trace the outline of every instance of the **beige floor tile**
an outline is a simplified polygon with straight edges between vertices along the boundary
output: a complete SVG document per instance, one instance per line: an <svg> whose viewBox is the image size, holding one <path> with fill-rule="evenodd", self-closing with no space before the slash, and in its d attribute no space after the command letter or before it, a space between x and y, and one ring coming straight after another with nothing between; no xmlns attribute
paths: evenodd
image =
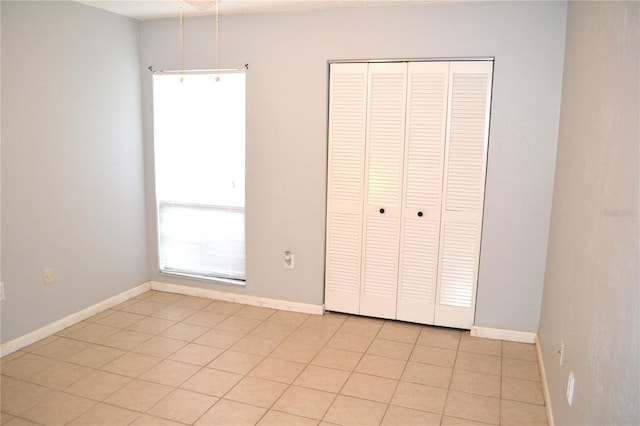
<svg viewBox="0 0 640 426"><path fill-rule="evenodd" d="M140 413L126 409L105 404L99 403L69 423L70 426L103 426L128 425L139 417L140 417Z"/></svg>
<svg viewBox="0 0 640 426"><path fill-rule="evenodd" d="M540 373L538 363L524 360L510 359L503 359L502 366L502 375L505 377L517 378L535 381L540 381Z"/></svg>
<svg viewBox="0 0 640 426"><path fill-rule="evenodd" d="M266 408L261 408L246 404L222 399L219 401L196 422L195 425L210 426L235 426L254 425L259 421L266 411Z"/></svg>
<svg viewBox="0 0 640 426"><path fill-rule="evenodd" d="M415 345L399 342L381 339L376 338L368 348L367 353L373 355L404 360L408 360Z"/></svg>
<svg viewBox="0 0 640 426"><path fill-rule="evenodd" d="M264 356L244 353L227 350L211 362L207 367L216 369L245 375L255 368L264 358Z"/></svg>
<svg viewBox="0 0 640 426"><path fill-rule="evenodd" d="M22 356L11 361L2 364L2 373L3 375L25 380L29 380L32 376L41 372L59 363L60 361L28 353L27 353Z"/></svg>
<svg viewBox="0 0 640 426"><path fill-rule="evenodd" d="M391 405L388 408L381 424L387 426L427 426L434 425L432 426L440 425L441 416L437 414L401 407Z"/></svg>
<svg viewBox="0 0 640 426"><path fill-rule="evenodd" d="M443 416L441 426L484 426L489 425L489 423L479 422L473 420L457 418L449 416Z"/></svg>
<svg viewBox="0 0 640 426"><path fill-rule="evenodd" d="M156 303L145 300L141 300L129 305L122 307L121 310L124 311L147 316L152 314L164 308L166 306L163 304Z"/></svg>
<svg viewBox="0 0 640 426"><path fill-rule="evenodd" d="M245 377L230 391L225 395L225 399L236 401L266 408L271 407L274 403L283 393L288 388L285 384L253 377Z"/></svg>
<svg viewBox="0 0 640 426"><path fill-rule="evenodd" d="M384 320L373 318L354 316L350 316L343 324L338 331L344 333L366 336L376 336L384 324Z"/></svg>
<svg viewBox="0 0 640 426"><path fill-rule="evenodd" d="M240 317L236 316L231 316L226 319L220 323L215 326L215 330L222 330L226 331L240 334L245 335L262 323L262 321L253 319Z"/></svg>
<svg viewBox="0 0 640 426"><path fill-rule="evenodd" d="M2 413L8 413L14 415L18 415L40 403L49 396L53 395L54 391L41 386L36 385L20 380L9 377L2 376L0 395Z"/></svg>
<svg viewBox="0 0 640 426"><path fill-rule="evenodd" d="M214 302L210 299L207 299L198 297L190 296L186 296L172 304L175 306L185 307L190 309L199 310Z"/></svg>
<svg viewBox="0 0 640 426"><path fill-rule="evenodd" d="M335 394L322 391L294 386L290 386L274 405L272 409L300 416L321 420L324 415L336 396Z"/></svg>
<svg viewBox="0 0 640 426"><path fill-rule="evenodd" d="M502 377L502 392L501 396L503 399L528 403L533 404L544 405L544 399L541 382L506 377Z"/></svg>
<svg viewBox="0 0 640 426"><path fill-rule="evenodd" d="M228 315L204 310L200 310L195 313L182 321L184 323L206 327L208 328L213 327L228 318Z"/></svg>
<svg viewBox="0 0 640 426"><path fill-rule="evenodd" d="M413 362L409 361L406 367L401 378L404 381L445 388L449 387L453 370L451 368Z"/></svg>
<svg viewBox="0 0 640 426"><path fill-rule="evenodd" d="M339 395L335 400L324 417L324 420L332 423L350 425L379 425L385 413L387 405L382 403Z"/></svg>
<svg viewBox="0 0 640 426"><path fill-rule="evenodd" d="M143 299L135 298L135 297L126 301L111 307L111 310L115 310L122 311L129 306L139 302L139 301Z"/></svg>
<svg viewBox="0 0 640 426"><path fill-rule="evenodd" d="M277 311L267 319L267 321L290 325L297 327L301 325L310 315L309 314L287 311Z"/></svg>
<svg viewBox="0 0 640 426"><path fill-rule="evenodd" d="M30 382L53 389L62 390L66 388L72 384L94 372L95 370L82 366L63 362L60 362L30 377Z"/></svg>
<svg viewBox="0 0 640 426"><path fill-rule="evenodd" d="M271 410L266 413L258 423L258 425L263 426L311 426L318 425L318 421L308 418L293 415L276 411Z"/></svg>
<svg viewBox="0 0 640 426"><path fill-rule="evenodd" d="M364 353L366 351L373 340L373 336L361 336L338 332L326 343L326 347Z"/></svg>
<svg viewBox="0 0 640 426"><path fill-rule="evenodd" d="M487 355L502 356L502 341L493 339L474 337L464 333L461 336L458 350L460 351L477 353Z"/></svg>
<svg viewBox="0 0 640 426"><path fill-rule="evenodd" d="M31 353L59 360L66 360L70 357L90 347L90 343L75 340L56 336L49 336L56 338L52 342L36 349Z"/></svg>
<svg viewBox="0 0 640 426"><path fill-rule="evenodd" d="M359 353L330 348L323 348L312 361L311 364L314 365L344 370L349 371L353 371L359 362L363 354Z"/></svg>
<svg viewBox="0 0 640 426"><path fill-rule="evenodd" d="M478 421L497 425L500 421L500 401L499 399L455 391L449 391L444 414L448 416Z"/></svg>
<svg viewBox="0 0 640 426"><path fill-rule="evenodd" d="M310 328L335 332L341 327L348 317L347 315L343 314L328 312L326 312L322 315L310 315L301 325L301 327Z"/></svg>
<svg viewBox="0 0 640 426"><path fill-rule="evenodd" d="M321 345L309 345L292 340L286 340L276 348L270 355L273 357L303 363L309 363L317 354L321 350Z"/></svg>
<svg viewBox="0 0 640 426"><path fill-rule="evenodd" d="M502 354L503 358L507 358L523 360L528 361L537 362L537 355L535 345L533 344L520 343L516 342L502 341Z"/></svg>
<svg viewBox="0 0 640 426"><path fill-rule="evenodd" d="M412 361L446 367L453 367L456 359L457 352L454 350L432 347L419 345L416 345L410 357L411 362Z"/></svg>
<svg viewBox="0 0 640 426"><path fill-rule="evenodd" d="M119 328L125 328L145 318L145 316L133 313L121 311L109 310L111 311L104 311L109 314L94 321L95 323L107 326Z"/></svg>
<svg viewBox="0 0 640 426"><path fill-rule="evenodd" d="M338 393L345 384L351 373L346 371L310 365L305 368L295 381L293 385L334 393Z"/></svg>
<svg viewBox="0 0 640 426"><path fill-rule="evenodd" d="M111 327L98 324L94 324L90 323L83 327L75 330L65 336L73 339L91 343L96 343L100 342L110 335L115 333L120 330L119 328Z"/></svg>
<svg viewBox="0 0 640 426"><path fill-rule="evenodd" d="M217 347L224 349L228 349L243 338L243 334L235 333L216 329L212 329L202 335L198 338L194 340L194 343L210 346Z"/></svg>
<svg viewBox="0 0 640 426"><path fill-rule="evenodd" d="M215 359L218 356L224 352L224 349L191 343L185 346L170 356L169 359L201 366L205 366Z"/></svg>
<svg viewBox="0 0 640 426"><path fill-rule="evenodd" d="M419 325L406 323L398 321L386 321L376 336L376 338L402 342L406 343L415 344L418 337L423 327Z"/></svg>
<svg viewBox="0 0 640 426"><path fill-rule="evenodd" d="M326 344L331 338L335 334L335 330L317 328L311 327L301 326L293 332L289 337L289 340L296 341L300 343L312 345L317 345L322 346Z"/></svg>
<svg viewBox="0 0 640 426"><path fill-rule="evenodd" d="M133 379L126 377L102 371L97 371L81 379L65 389L65 392L91 399L97 401L101 401L120 389Z"/></svg>
<svg viewBox="0 0 640 426"><path fill-rule="evenodd" d="M264 321L276 312L276 309L255 306L243 305L235 305L229 308L225 307L224 309L228 309L230 310L236 307L235 311L229 313L239 317L247 318Z"/></svg>
<svg viewBox="0 0 640 426"><path fill-rule="evenodd" d="M151 317L149 316L133 324L126 328L129 330L152 335L155 335L160 333L172 326L176 324L176 321L169 320L160 318Z"/></svg>
<svg viewBox="0 0 640 426"><path fill-rule="evenodd" d="M100 368L124 354L124 351L99 345L93 345L88 348L72 356L68 360L69 362L80 365L93 368Z"/></svg>
<svg viewBox="0 0 640 426"><path fill-rule="evenodd" d="M181 321L186 318L194 314L197 310L180 306L170 305L152 314L153 317L176 321Z"/></svg>
<svg viewBox="0 0 640 426"><path fill-rule="evenodd" d="M457 350L458 348L461 332L457 330L435 327L427 327L422 329L417 341L417 345L421 345Z"/></svg>
<svg viewBox="0 0 640 426"><path fill-rule="evenodd" d="M401 376L407 363L406 361L397 359L375 356L376 355L365 354L360 361L355 370L356 372L394 379L400 379Z"/></svg>
<svg viewBox="0 0 640 426"><path fill-rule="evenodd" d="M102 345L118 349L129 350L138 345L148 340L152 337L151 335L132 331L130 330L121 330L107 337L99 342Z"/></svg>
<svg viewBox="0 0 640 426"><path fill-rule="evenodd" d="M445 389L401 381L398 385L391 402L392 405L440 414L443 412L447 395L447 390Z"/></svg>
<svg viewBox="0 0 640 426"><path fill-rule="evenodd" d="M488 374L472 372L459 369L454 369L450 389L453 390L479 395L499 398L501 393L501 387L500 376Z"/></svg>
<svg viewBox="0 0 640 426"><path fill-rule="evenodd" d="M165 359L148 370L139 376L140 379L175 387L179 386L201 369L201 367L191 364Z"/></svg>
<svg viewBox="0 0 640 426"><path fill-rule="evenodd" d="M237 303L230 302L224 301L215 301L202 309L210 312L214 312L229 315L231 315L239 311L244 308L248 308L249 306ZM263 309L270 309L266 308L254 307L253 306L250 308ZM262 319L260 318L254 318L257 319Z"/></svg>
<svg viewBox="0 0 640 426"><path fill-rule="evenodd" d="M109 316L113 313L118 311L111 309L106 309L84 320L84 321L89 322L97 322L102 319L108 316Z"/></svg>
<svg viewBox="0 0 640 426"><path fill-rule="evenodd" d="M340 392L341 394L383 403L389 403L398 384L397 380L357 373L353 373L348 380Z"/></svg>
<svg viewBox="0 0 640 426"><path fill-rule="evenodd" d="M2 366L9 362L10 362L26 354L26 352L20 350L11 353L0 358L0 366ZM61 338L58 336L49 336L57 339ZM55 340L54 338L52 341Z"/></svg>
<svg viewBox="0 0 640 426"><path fill-rule="evenodd" d="M81 321L83 322L80 322L65 328L54 335L62 337L67 337L72 333L85 327L90 324L90 323L86 321Z"/></svg>
<svg viewBox="0 0 640 426"><path fill-rule="evenodd" d="M148 414L187 424L192 424L203 414L217 402L218 398L180 389L176 389L160 401L148 411Z"/></svg>
<svg viewBox="0 0 640 426"><path fill-rule="evenodd" d="M523 425L532 425L547 426L547 420L546 409L544 406L513 401L503 400L501 410L501 425L512 425L516 426Z"/></svg>
<svg viewBox="0 0 640 426"><path fill-rule="evenodd" d="M52 335L45 338L35 342L27 346L20 349L20 351L24 353L26 352L30 353L34 352L43 347L48 345L59 339L63 336ZM6 356L2 359L6 358Z"/></svg>
<svg viewBox="0 0 640 426"><path fill-rule="evenodd" d="M469 371L488 374L499 375L501 374L501 358L495 356L479 354L467 352L458 352L455 365L455 369L459 369Z"/></svg>
<svg viewBox="0 0 640 426"><path fill-rule="evenodd" d="M163 359L142 354L127 352L121 356L105 365L101 369L112 373L132 377L137 377L158 363Z"/></svg>
<svg viewBox="0 0 640 426"><path fill-rule="evenodd" d="M61 425L65 424L89 410L97 403L97 402L60 392L55 392L31 408L19 414L19 416L28 420L45 425Z"/></svg>
<svg viewBox="0 0 640 426"><path fill-rule="evenodd" d="M169 305L175 303L185 297L184 295L174 293L164 292L158 292L144 299L144 300L151 302Z"/></svg>
<svg viewBox="0 0 640 426"><path fill-rule="evenodd" d="M145 412L165 397L172 391L172 387L136 379L133 380L104 400L106 403L129 409L136 411Z"/></svg>
<svg viewBox="0 0 640 426"><path fill-rule="evenodd" d="M19 421L23 419L18 418L7 413L1 412L0 413L0 424L4 426L10 424L8 423L13 422L15 421L14 425L18 425L19 426ZM37 425L34 422L33 425Z"/></svg>
<svg viewBox="0 0 640 426"><path fill-rule="evenodd" d="M170 338L187 342L190 342L196 339L209 330L209 328L191 324L183 323L179 323L165 330L159 334L160 336Z"/></svg>
<svg viewBox="0 0 640 426"><path fill-rule="evenodd" d="M131 350L133 352L164 358L168 357L186 345L186 342L179 340L158 336L156 336L138 345Z"/></svg>
<svg viewBox="0 0 640 426"><path fill-rule="evenodd" d="M290 384L295 380L305 367L305 364L275 358L267 357L249 373L250 376L283 383Z"/></svg>
<svg viewBox="0 0 640 426"><path fill-rule="evenodd" d="M273 322L265 321L258 326L250 332L250 335L282 341L286 339L296 328L297 326L288 324L284 324Z"/></svg>
<svg viewBox="0 0 640 426"><path fill-rule="evenodd" d="M248 335L243 338L231 347L232 350L247 353L264 356L268 355L280 345L281 341L277 340Z"/></svg>
<svg viewBox="0 0 640 426"><path fill-rule="evenodd" d="M133 426L184 426L184 423L174 421L151 415L146 414L141 416L130 425Z"/></svg>
<svg viewBox="0 0 640 426"><path fill-rule="evenodd" d="M179 387L183 389L218 397L221 397L237 384L243 377L242 375L206 368L204 368L194 375Z"/></svg>

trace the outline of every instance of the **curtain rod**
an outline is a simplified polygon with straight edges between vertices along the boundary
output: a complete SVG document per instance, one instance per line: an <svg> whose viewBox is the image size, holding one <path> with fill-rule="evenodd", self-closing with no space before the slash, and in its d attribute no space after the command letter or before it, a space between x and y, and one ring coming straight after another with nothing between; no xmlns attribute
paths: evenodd
<svg viewBox="0 0 640 426"><path fill-rule="evenodd" d="M209 69L187 70L155 70L152 66L146 67L154 74L192 74L215 73L220 74L229 73L246 72L249 68L249 64L245 64L244 68L234 69Z"/></svg>

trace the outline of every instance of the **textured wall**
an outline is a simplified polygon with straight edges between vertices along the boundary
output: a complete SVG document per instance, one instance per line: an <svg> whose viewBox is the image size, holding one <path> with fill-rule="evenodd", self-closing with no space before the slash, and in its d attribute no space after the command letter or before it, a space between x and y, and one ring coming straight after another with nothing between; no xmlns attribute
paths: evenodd
<svg viewBox="0 0 640 426"><path fill-rule="evenodd" d="M640 425L639 287L639 193L640 189L639 162L639 102L640 4L636 2L571 2L568 11L566 54L556 175L540 331L544 362L547 373L555 423L561 425ZM573 405L569 406L565 394L570 370L576 377ZM564 360L560 367L558 351L560 341L564 341Z"/></svg>

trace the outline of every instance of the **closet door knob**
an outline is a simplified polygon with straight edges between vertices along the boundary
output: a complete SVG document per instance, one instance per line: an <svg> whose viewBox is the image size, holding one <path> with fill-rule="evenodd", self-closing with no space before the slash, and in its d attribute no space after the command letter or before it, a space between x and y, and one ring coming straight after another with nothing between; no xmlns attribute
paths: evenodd
<svg viewBox="0 0 640 426"><path fill-rule="evenodd" d="M384 208L382 208L378 211L382 214L384 214L385 211Z"/></svg>
<svg viewBox="0 0 640 426"><path fill-rule="evenodd" d="M420 211L417 213L418 217L422 217L423 216L423 212L421 211Z"/></svg>

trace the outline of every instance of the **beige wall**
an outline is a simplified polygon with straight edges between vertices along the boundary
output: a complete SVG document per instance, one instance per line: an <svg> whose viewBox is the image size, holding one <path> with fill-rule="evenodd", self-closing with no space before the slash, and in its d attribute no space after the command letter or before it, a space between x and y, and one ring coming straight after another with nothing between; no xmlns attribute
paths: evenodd
<svg viewBox="0 0 640 426"><path fill-rule="evenodd" d="M539 335L541 339L555 421L558 425L640 425L639 288L639 193L640 189L639 126L639 108L640 4L636 2L576 2L569 3L565 64L558 153L546 276ZM568 376L572 370L576 379L573 405L569 406L565 395ZM560 341L564 341L564 360L560 367L558 352Z"/></svg>

